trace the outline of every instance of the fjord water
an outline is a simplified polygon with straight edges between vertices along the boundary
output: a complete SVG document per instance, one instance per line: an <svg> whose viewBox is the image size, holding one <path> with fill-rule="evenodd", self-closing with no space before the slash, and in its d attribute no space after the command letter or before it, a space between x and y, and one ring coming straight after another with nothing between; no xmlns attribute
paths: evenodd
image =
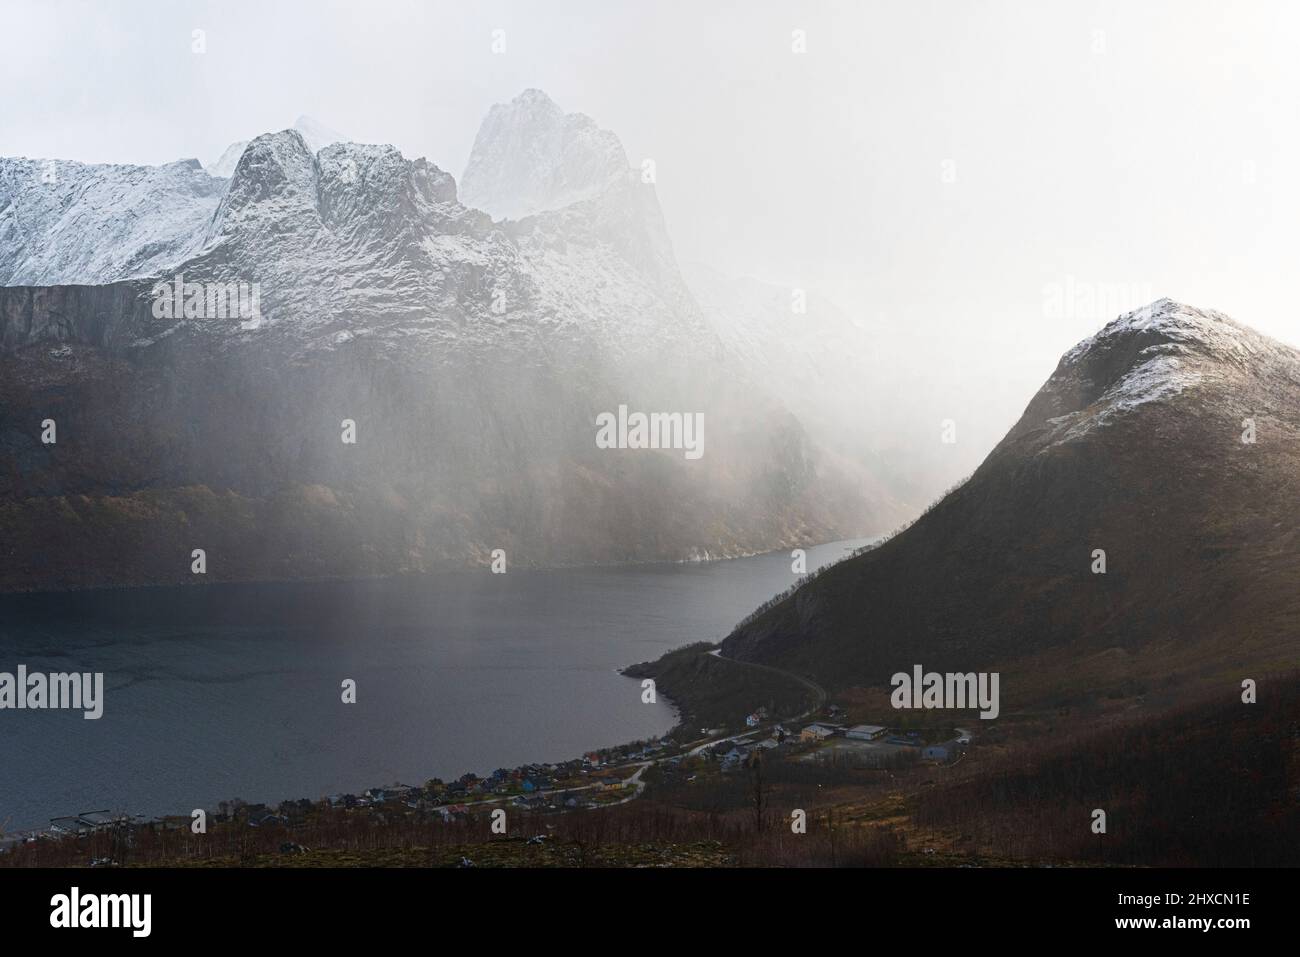
<svg viewBox="0 0 1300 957"><path fill-rule="evenodd" d="M795 581L788 551L749 558L715 562L548 570L464 571L434 576L348 582L218 585L0 597L0 672L104 672L104 712L99 720L85 720L80 711L0 710L0 826L13 830L43 826L54 816L105 808L144 815L181 814L235 797L271 803L393 783L421 784L428 779L580 756L585 751L661 734L675 723L668 703L642 704L640 684L616 671L692 641L721 639L748 611ZM845 557L861 540L808 548L808 570ZM356 704L341 702L341 681L357 681Z"/></svg>

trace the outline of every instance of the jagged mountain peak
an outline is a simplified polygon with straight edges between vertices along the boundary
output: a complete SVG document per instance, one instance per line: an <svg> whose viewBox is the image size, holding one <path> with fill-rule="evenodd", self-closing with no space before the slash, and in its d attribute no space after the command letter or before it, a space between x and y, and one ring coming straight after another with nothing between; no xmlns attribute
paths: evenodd
<svg viewBox="0 0 1300 957"><path fill-rule="evenodd" d="M330 128L314 118L305 114L298 117L291 128L301 135L309 151L314 154L328 146L342 142L351 142L349 137ZM217 160L203 165L209 174L215 177L231 177L250 141L243 140L231 143Z"/></svg>
<svg viewBox="0 0 1300 957"><path fill-rule="evenodd" d="M483 230L492 226L488 217L457 204L455 179L425 159L408 160L392 145L334 143L313 156L301 132L292 129L257 137L245 150L212 223L201 255L186 264L187 275L199 279L259 281L264 326L327 349L329 339L317 333L354 322L413 322L427 331L448 315L459 315L459 306L442 262L479 257Z"/></svg>
<svg viewBox="0 0 1300 957"><path fill-rule="evenodd" d="M527 89L509 103L493 105L480 127L461 184L461 199L468 206L484 210L495 218L518 219L543 211L554 210L593 197L625 178L629 168L626 152L617 136L580 112L567 114L546 94L538 89Z"/></svg>
<svg viewBox="0 0 1300 957"><path fill-rule="evenodd" d="M549 95L539 88L526 88L511 103L524 105L561 114L562 110Z"/></svg>
<svg viewBox="0 0 1300 957"><path fill-rule="evenodd" d="M404 197L432 203L456 202L456 184L453 177L426 159L407 160L395 146L346 142L333 143L314 155L306 138L296 128L259 136L249 144L232 176L223 209L234 209L271 201L284 202L292 198L313 203L339 201L347 194L359 201L383 203L385 197Z"/></svg>
<svg viewBox="0 0 1300 957"><path fill-rule="evenodd" d="M380 224L390 231L416 220L426 220L432 208L448 204L456 206L457 186L452 176L424 158L409 161L394 146L336 143L322 150L316 157L319 207L324 222L333 227L370 220Z"/></svg>
<svg viewBox="0 0 1300 957"><path fill-rule="evenodd" d="M258 171L278 168L285 171L310 167L314 155L301 133L294 129L287 129L277 132L262 134L250 142L236 169L231 186L235 187L240 179L247 180Z"/></svg>
<svg viewBox="0 0 1300 957"><path fill-rule="evenodd" d="M278 219L315 210L317 199L315 159L301 134L294 129L264 134L251 141L243 153L232 175L226 193L214 218L206 240L210 243L251 217L267 219L269 213Z"/></svg>

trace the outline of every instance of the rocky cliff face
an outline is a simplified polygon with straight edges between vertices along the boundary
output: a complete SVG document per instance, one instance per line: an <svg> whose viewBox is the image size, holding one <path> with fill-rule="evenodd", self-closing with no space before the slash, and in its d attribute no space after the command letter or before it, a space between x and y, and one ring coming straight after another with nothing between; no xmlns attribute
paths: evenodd
<svg viewBox="0 0 1300 957"><path fill-rule="evenodd" d="M123 350L139 335L150 331L150 306L145 296L151 284L139 280L90 286L81 285L40 287L0 287L0 352L15 354L29 347L55 348L65 343L77 342L111 351Z"/></svg>

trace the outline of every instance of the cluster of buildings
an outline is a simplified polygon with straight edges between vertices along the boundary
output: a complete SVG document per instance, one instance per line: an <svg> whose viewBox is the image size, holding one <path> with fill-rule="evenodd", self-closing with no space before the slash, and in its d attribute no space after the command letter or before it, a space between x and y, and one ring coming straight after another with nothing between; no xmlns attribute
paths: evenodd
<svg viewBox="0 0 1300 957"><path fill-rule="evenodd" d="M124 812L117 812L105 810L83 812L77 815L63 816L51 819L49 831L57 835L83 835L107 830L133 822L132 817Z"/></svg>
<svg viewBox="0 0 1300 957"><path fill-rule="evenodd" d="M861 724L850 726L830 720L818 720L796 731L787 730L781 723L774 726L769 737L758 740L731 739L719 742L704 750L705 756L719 762L724 771L745 765L754 752L774 749L793 744L815 744L836 737L859 741L875 741L884 737L889 730L884 726ZM757 727L767 719L767 709L760 708L746 717L745 723L748 728ZM843 717L845 712L837 706L830 705L826 713L832 718Z"/></svg>
<svg viewBox="0 0 1300 957"><path fill-rule="evenodd" d="M862 724L848 727L843 725L824 722L816 722L803 728L800 735L801 740L815 742L822 741L828 738L840 736L853 740L870 741L880 739L888 730L882 726Z"/></svg>
<svg viewBox="0 0 1300 957"><path fill-rule="evenodd" d="M836 736L857 741L877 741L883 739L884 743L896 746L919 748L921 760L947 762L969 743L969 738L964 735L954 740L936 744L925 744L919 731L908 731L889 734L889 730L882 726L862 724L848 727L828 722L816 722L801 729L800 740L807 742L821 742Z"/></svg>
<svg viewBox="0 0 1300 957"><path fill-rule="evenodd" d="M62 816L51 819L48 830L41 832L27 832L8 834L0 833L0 854L23 843L36 841L43 837L83 836L101 832L126 829L140 820L124 812L107 810L83 811L79 814Z"/></svg>
<svg viewBox="0 0 1300 957"><path fill-rule="evenodd" d="M599 802L592 797L625 789L625 780L607 769L660 758L675 745L665 738L589 752L579 759L556 763L535 763L509 769L501 768L484 777L469 772L448 783L435 778L420 786L397 783L370 788L360 795L339 793L318 802L308 800L286 801L275 807L238 801L223 802L213 820L244 822L250 827L297 826L317 807L424 813L428 812L449 820L467 816L474 805L487 801L498 805L504 800L517 807L536 810L581 807ZM920 748L922 760L947 761L970 741L965 737L941 744L925 745L917 731L890 733L886 727L866 724L848 725L820 719L794 732L776 723L768 736L758 740L727 739L704 749L701 755L719 762L723 771L745 766L754 754L797 743L814 745L837 737L866 742L883 740L888 744ZM52 819L47 833L0 836L0 851L38 837L82 836L113 828L128 832L141 821L124 813L100 810ZM144 824L169 828L189 827L189 817L169 817ZM745 717L746 728L759 728L768 718L767 708L759 708ZM662 763L670 774L676 773L685 755L679 754ZM832 705L826 710L831 719L845 716L842 710Z"/></svg>
<svg viewBox="0 0 1300 957"><path fill-rule="evenodd" d="M656 741L641 742L588 752L584 755L581 763L584 769L598 768L657 758L674 745L669 738L661 738Z"/></svg>
<svg viewBox="0 0 1300 957"><path fill-rule="evenodd" d="M448 783L436 778L420 786L397 783L369 789L360 795L334 794L325 799L331 807L362 808L386 805L400 805L412 810L445 809L454 814L462 810L461 806L485 800L508 798L515 806L550 807L557 796L563 806L578 806L580 801L562 792L579 788L591 790L620 790L624 784L623 779L603 772L609 768L656 757L673 745L668 738L655 741L639 742L586 753L580 758L554 763L532 763L513 768L499 768L483 778L471 771Z"/></svg>
<svg viewBox="0 0 1300 957"><path fill-rule="evenodd" d="M723 770L727 770L744 765L753 753L778 748L785 738L779 739L775 736L753 742L744 742L732 740L720 742L707 749L706 753L715 760L719 761Z"/></svg>
<svg viewBox="0 0 1300 957"><path fill-rule="evenodd" d="M250 827L282 826L291 828L304 822L314 809L325 806L337 809L433 813L447 820L466 816L475 804L489 799L499 805L504 798L515 807L537 810L579 807L591 803L591 795L623 791L626 781L605 769L656 757L673 745L667 738L590 752L581 758L557 763L533 763L510 769L500 768L483 777L469 772L448 783L435 778L420 786L398 783L369 788L360 794L334 793L319 803L306 799L284 801L275 806L236 800L223 803L208 819L215 822L241 822ZM128 832L138 826L178 829L191 827L190 816L169 816L150 821L121 812L98 810L53 818L46 830L0 835L0 853L25 842L48 838L87 835L116 828Z"/></svg>

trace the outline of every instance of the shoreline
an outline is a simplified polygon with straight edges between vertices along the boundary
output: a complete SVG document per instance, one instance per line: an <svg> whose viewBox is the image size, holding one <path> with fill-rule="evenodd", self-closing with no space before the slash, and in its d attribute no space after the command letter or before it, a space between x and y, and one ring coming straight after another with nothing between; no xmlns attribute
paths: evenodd
<svg viewBox="0 0 1300 957"><path fill-rule="evenodd" d="M617 802L622 804L639 796L644 785L639 781L641 770L675 755L697 751L701 741L690 739L690 717L699 714L700 702L690 697L690 690L672 688L673 679L669 677L669 690L661 691L656 677L656 692L673 712L676 723L657 737L625 742L585 752L582 757L550 762L531 761L506 770L510 776L534 774L539 769L556 772L567 771L597 777L637 767L630 781L636 785L635 793ZM195 808L187 812L146 815L108 809L86 810L50 817L48 826L5 831L0 839L0 854L12 846L40 839L66 839L117 826L136 827L169 827L190 819ZM618 669L619 674L631 678L664 673L663 662L669 662L668 668L685 657L705 657L737 676L747 666L774 672L778 670L720 657L717 646L704 641L673 650L652 662L643 662ZM528 792L469 791L433 799L430 805L436 812L440 807L450 814L468 813L480 808L513 803ZM376 785L363 789L360 796L349 793L313 799L303 797L282 799L274 807L307 802L313 806L323 803L330 806L375 807L385 802L370 795L399 788L424 789L434 777L418 785ZM64 830L55 827L57 821L71 822L92 814L111 816L112 823L98 827ZM824 695L796 714L772 713L764 727L802 718L824 704ZM567 784L534 791L538 797L556 794L567 795L597 787L597 784ZM721 734L720 740L759 733L760 726L738 729L720 728L708 733ZM217 809L201 808L211 821L228 819L219 812L222 807L233 806L242 799L232 798L218 802ZM474 772L465 772L454 782L495 780L492 776L481 778ZM597 804L574 807L553 808L559 813L594 808ZM271 809L272 804L242 802L242 808ZM689 699L678 700L684 690ZM336 805L334 798L346 799ZM590 762L592 754L601 758Z"/></svg>
<svg viewBox="0 0 1300 957"><path fill-rule="evenodd" d="M333 576L308 576L288 578L228 578L205 580L206 576L191 575L177 581L86 585L49 588L0 588L0 603L11 598L46 598L151 590L234 587L359 584L377 582L407 582L440 575L478 573L490 567L490 561L472 564L449 562L423 571L398 571L380 574ZM871 536L854 536L817 542L797 542L766 549L703 557L671 558L538 564L523 562L511 565L513 570L537 573L607 569L618 570L715 564L762 557L796 549L810 549L846 543L873 543L883 540L885 534Z"/></svg>
<svg viewBox="0 0 1300 957"><path fill-rule="evenodd" d="M743 665L717 656L721 641L692 643L669 650L658 658L614 668L614 673L631 680L654 677L658 701L672 711L672 723L654 739L675 742L692 733L692 728L704 724L711 727L724 717L734 717L735 706L723 705L725 716L707 703L716 696L717 687L700 688L673 672L672 665L683 654L698 648L711 652L711 664L716 675L719 662ZM193 587L186 585L151 585L147 586L113 586L52 592L0 592L0 603L11 597L36 600L72 594L92 596L96 593L119 593L140 588L159 589ZM625 563L618 565L568 566L589 569L675 567L685 564L716 564L741 558L698 559L670 562ZM750 709L771 704L773 714L796 714L803 711L804 700L778 696L747 705ZM207 587L238 586L242 587L312 585L337 579L205 583ZM841 552L815 570L823 570L849 557L859 549L863 539L842 539L810 547L844 546ZM721 665L731 676L726 684L729 695L742 694L757 698L751 682L738 678L745 673ZM2 832L5 838L49 834L49 823ZM164 811L153 814L124 812L132 821L142 823L163 821L178 816ZM341 581L360 583L419 579L428 573L415 575L350 578ZM583 754L625 751L646 738L591 749ZM582 759L568 758L549 762L528 761L518 766L562 766ZM45 820L52 821L91 812L82 810L61 812ZM782 548L742 557L749 558L780 554ZM560 571L565 569L548 567L523 569L532 572ZM279 802L310 799L286 797ZM477 772L465 772L460 776L472 775L477 778ZM467 574L475 569L458 568Z"/></svg>

